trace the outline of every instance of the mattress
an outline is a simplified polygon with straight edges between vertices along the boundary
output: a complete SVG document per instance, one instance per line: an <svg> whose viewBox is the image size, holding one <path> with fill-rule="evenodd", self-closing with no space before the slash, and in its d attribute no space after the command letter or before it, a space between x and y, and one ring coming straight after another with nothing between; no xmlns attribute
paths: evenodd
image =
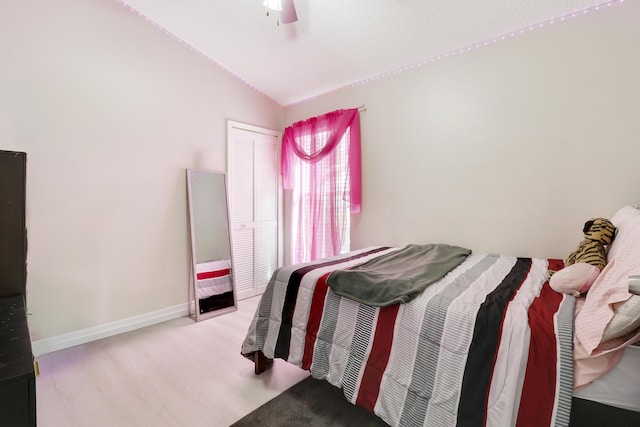
<svg viewBox="0 0 640 427"><path fill-rule="evenodd" d="M575 392L573 397L594 401L616 407L640 412L640 345L632 345L625 348L623 356L618 364L610 371L587 386Z"/></svg>
<svg viewBox="0 0 640 427"><path fill-rule="evenodd" d="M212 296L221 294L232 291L231 270L231 263L230 259L217 260L202 262L196 264L196 292L198 299L203 299Z"/></svg>

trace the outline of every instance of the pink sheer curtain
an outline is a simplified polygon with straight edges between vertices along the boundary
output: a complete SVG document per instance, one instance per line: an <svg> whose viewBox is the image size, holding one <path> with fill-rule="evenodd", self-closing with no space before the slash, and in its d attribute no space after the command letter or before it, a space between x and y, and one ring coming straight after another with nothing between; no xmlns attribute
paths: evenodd
<svg viewBox="0 0 640 427"><path fill-rule="evenodd" d="M281 164L284 188L292 190L292 263L298 263L335 255L340 253L348 236L349 214L358 214L361 208L361 163L359 114L357 109L336 111L295 123L284 131L281 155Z"/></svg>

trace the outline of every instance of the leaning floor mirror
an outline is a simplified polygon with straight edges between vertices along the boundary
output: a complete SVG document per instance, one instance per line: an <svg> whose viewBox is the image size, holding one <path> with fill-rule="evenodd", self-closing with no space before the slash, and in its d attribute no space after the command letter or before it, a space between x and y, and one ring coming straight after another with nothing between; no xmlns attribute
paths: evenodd
<svg viewBox="0 0 640 427"><path fill-rule="evenodd" d="M198 321L217 316L237 310L231 251L226 180L225 174L221 172L187 169L187 186L191 243L191 257L192 263L191 284L189 290L189 298L190 316Z"/></svg>

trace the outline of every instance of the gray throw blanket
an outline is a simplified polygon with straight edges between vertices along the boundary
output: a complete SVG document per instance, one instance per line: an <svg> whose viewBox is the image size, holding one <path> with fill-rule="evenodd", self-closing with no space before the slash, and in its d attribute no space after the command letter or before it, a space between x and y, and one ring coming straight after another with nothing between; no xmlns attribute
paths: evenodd
<svg viewBox="0 0 640 427"><path fill-rule="evenodd" d="M380 307L407 302L418 296L426 287L442 278L461 263L472 251L461 247L442 244L428 244L426 245L409 245L399 250L380 256L362 264L346 270L337 270L331 273L327 279L326 284L338 295L343 296L367 305Z"/></svg>

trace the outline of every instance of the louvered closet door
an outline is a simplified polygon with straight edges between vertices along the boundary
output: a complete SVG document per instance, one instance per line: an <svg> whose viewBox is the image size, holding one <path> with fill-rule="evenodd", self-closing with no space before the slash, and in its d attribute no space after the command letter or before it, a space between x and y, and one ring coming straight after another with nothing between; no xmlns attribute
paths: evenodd
<svg viewBox="0 0 640 427"><path fill-rule="evenodd" d="M277 147L273 137L265 135L259 135L256 139L255 148L255 241L254 248L256 289L257 293L262 293L277 266L278 222L278 205L277 154Z"/></svg>
<svg viewBox="0 0 640 427"><path fill-rule="evenodd" d="M233 259L235 272L234 277L238 298L243 299L262 293L278 264L278 221L279 205L277 149L277 133L260 128L229 121L229 171L230 201Z"/></svg>

